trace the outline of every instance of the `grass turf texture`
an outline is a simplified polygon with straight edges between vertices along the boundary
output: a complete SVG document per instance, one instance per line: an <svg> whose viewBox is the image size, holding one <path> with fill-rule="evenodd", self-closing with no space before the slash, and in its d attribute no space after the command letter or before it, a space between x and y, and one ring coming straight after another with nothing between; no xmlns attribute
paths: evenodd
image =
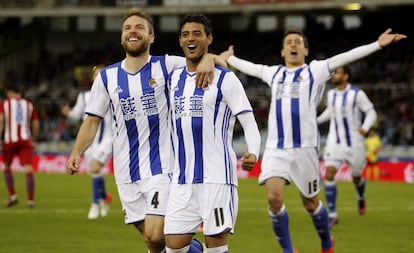
<svg viewBox="0 0 414 253"><path fill-rule="evenodd" d="M81 253L100 252L146 252L144 241L137 231L131 226L124 225L122 212L113 177L107 175L106 182L107 188L114 196L109 216L95 220L87 220L87 214L91 197L91 181L89 175L36 174L36 207L30 210L26 204L25 177L20 173L14 173L16 187L19 198L19 204L11 208L0 207L0 253L7 252L18 253L22 252L41 253L58 252L62 253L71 252ZM370 181L367 185L367 194L368 212L363 216L358 215L355 191L351 182L339 182L338 207L340 222L332 231L336 241L335 253L371 252L376 253L406 253L414 250L414 242L412 233L414 224L413 184L377 182ZM229 240L229 252L263 253L282 252L274 236L266 211L265 188L257 185L257 179L240 179L239 193L240 201L238 218L235 233ZM296 248L302 253L316 253L320 250L319 239L308 216L303 209L296 187L292 185L286 188L285 201L290 218L291 237ZM3 202L7 197L3 176L0 177L0 198ZM197 233L196 238L202 239L202 235Z"/></svg>

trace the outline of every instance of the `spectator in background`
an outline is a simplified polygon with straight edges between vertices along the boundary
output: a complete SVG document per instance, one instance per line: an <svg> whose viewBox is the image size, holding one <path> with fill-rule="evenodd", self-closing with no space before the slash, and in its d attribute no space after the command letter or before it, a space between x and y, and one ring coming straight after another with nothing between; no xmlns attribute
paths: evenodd
<svg viewBox="0 0 414 253"><path fill-rule="evenodd" d="M366 178L374 179L378 179L380 173L378 165L378 161L379 157L378 153L382 146L382 142L381 139L378 134L377 129L373 127L368 131L368 135L366 139L365 138L366 154L366 158L367 164L365 168L366 174Z"/></svg>
<svg viewBox="0 0 414 253"><path fill-rule="evenodd" d="M351 70L347 65L336 69L334 74L331 79L331 83L336 87L328 91L327 96L327 107L317 119L318 123L330 121L328 136L323 158L326 169L325 180L325 195L329 210L330 228L338 223L338 215L336 207L337 193L337 185L334 177L344 162L349 165L356 190L358 198L358 210L361 215L365 214L367 210L365 196L366 180L361 176L366 163L366 157L365 136L377 118L377 115L373 105L364 91L358 88L350 83L351 75Z"/></svg>
<svg viewBox="0 0 414 253"><path fill-rule="evenodd" d="M106 192L104 175L102 170L111 156L112 154L112 142L111 119L111 112L108 111L101 122L97 133L90 147L85 151L84 156L89 170L92 175L92 203L88 215L88 219L97 219L99 215L103 217L107 216L109 209L109 205L112 200L112 195ZM75 105L71 110L68 105L63 106L61 111L63 115L73 121L82 120L86 117L85 111L87 104L87 102L91 100L90 91L80 92L77 98ZM103 65L98 65L93 68L92 75L92 82L98 74L104 67Z"/></svg>
<svg viewBox="0 0 414 253"><path fill-rule="evenodd" d="M14 84L10 84L5 87L6 93L6 98L0 103L0 134L4 133L2 142L3 150L4 176L9 195L9 197L4 206L11 207L18 204L18 197L15 190L14 180L11 165L14 157L18 157L26 175L27 200L28 199L27 205L31 208L35 206L34 198L35 188L35 181L33 164L34 142L37 138L39 133L39 125L38 114L31 101L22 97L21 91L19 86Z"/></svg>

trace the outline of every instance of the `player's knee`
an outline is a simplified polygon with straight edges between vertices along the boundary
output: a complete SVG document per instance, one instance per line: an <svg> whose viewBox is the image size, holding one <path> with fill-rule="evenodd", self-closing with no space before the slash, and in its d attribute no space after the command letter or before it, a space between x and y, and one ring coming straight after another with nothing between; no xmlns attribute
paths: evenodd
<svg viewBox="0 0 414 253"><path fill-rule="evenodd" d="M277 212L282 208L283 204L283 198L281 194L273 193L268 193L268 203L270 207L272 210Z"/></svg>
<svg viewBox="0 0 414 253"><path fill-rule="evenodd" d="M161 233L153 233L149 235L145 235L145 238L146 242L154 247L159 248L157 247L161 247L163 248L165 244L165 239L163 234Z"/></svg>
<svg viewBox="0 0 414 253"><path fill-rule="evenodd" d="M329 166L328 168L327 166L325 177L325 179L329 181L333 181L335 178L336 173L337 171L335 167L333 167Z"/></svg>
<svg viewBox="0 0 414 253"><path fill-rule="evenodd" d="M314 213L315 211L318 207L320 203L319 199L317 198L310 198L306 199L306 197L303 201L303 204L308 213Z"/></svg>

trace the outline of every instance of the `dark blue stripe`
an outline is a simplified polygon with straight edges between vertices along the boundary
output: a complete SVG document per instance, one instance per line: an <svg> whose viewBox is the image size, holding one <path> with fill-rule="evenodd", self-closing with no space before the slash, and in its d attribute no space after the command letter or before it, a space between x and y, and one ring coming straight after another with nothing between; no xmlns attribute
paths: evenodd
<svg viewBox="0 0 414 253"><path fill-rule="evenodd" d="M300 113L299 98L292 98L291 101L291 107L292 127L292 131L293 147L300 147L301 145L301 136L300 117ZM299 77L301 72L304 68L301 68L296 71L293 80L293 84L291 85L295 86L297 83L299 86L300 82ZM299 87L297 87L297 91L299 95Z"/></svg>
<svg viewBox="0 0 414 253"><path fill-rule="evenodd" d="M276 122L278 134L278 140L277 147L280 148L284 148L284 131L283 126L282 107L282 99L280 98L278 99L276 99L276 104L275 102L276 109L275 107L276 118ZM286 70L285 70L282 75L282 80L278 81L278 86L280 85L284 85L284 83L286 76ZM276 94L278 91L278 87L276 90Z"/></svg>
<svg viewBox="0 0 414 253"><path fill-rule="evenodd" d="M139 158L138 153L139 149L138 130L136 126L136 119L125 120L125 124L128 137L129 151L129 167L130 175L132 182L140 180L141 178L139 170ZM123 91L118 94L120 101L131 98L128 83L128 74L119 67L118 70L118 75L117 79L118 81L118 85ZM136 103L137 101L131 101Z"/></svg>
<svg viewBox="0 0 414 253"><path fill-rule="evenodd" d="M181 117L177 119L176 120L176 124L178 143L178 150L177 150L179 158L178 162L179 164L179 171L178 183L181 184L185 184L186 176L185 178L186 158L186 154L183 135L182 126L182 121ZM181 97L183 94L185 84L186 76L186 72L184 68L183 70L178 81L178 85L177 89L174 94L174 97ZM181 113L181 110L179 110L178 113ZM177 105L180 106L182 105Z"/></svg>
<svg viewBox="0 0 414 253"><path fill-rule="evenodd" d="M232 166L231 165L231 161L230 157L229 148L227 141L228 137L228 131L227 131L229 127L231 115L231 111L229 107L226 107L225 111L224 112L222 127L222 136L224 148L224 161L226 176L226 182L232 182L233 180L231 170Z"/></svg>
<svg viewBox="0 0 414 253"><path fill-rule="evenodd" d="M100 130L98 139L98 143L100 143L102 141L103 135L105 128L105 123L104 119L102 119L100 125Z"/></svg>
<svg viewBox="0 0 414 253"><path fill-rule="evenodd" d="M107 85L108 79L107 81L107 76L106 71L110 68L116 68L119 70L121 70L121 62L119 62L107 67L100 71L101 76L103 83L104 86L108 94L108 95L110 102L110 107L112 114L113 121L115 122L115 128L117 129L116 134L117 135L119 135L118 128L119 130L119 126L117 122L118 122L115 115L115 109L111 98L109 95L109 93Z"/></svg>
<svg viewBox="0 0 414 253"><path fill-rule="evenodd" d="M194 146L194 150L195 154L194 155L195 159L194 170L194 174L193 183L203 183L204 174L203 151L203 117L201 117L195 116L197 117L192 117L192 129ZM198 88L196 87L193 94L202 97L204 96L204 91L202 88ZM195 112L199 112L198 108Z"/></svg>
<svg viewBox="0 0 414 253"><path fill-rule="evenodd" d="M160 152L159 141L160 135L159 128L160 124L159 119L159 113L151 114L147 116L148 123L150 131L149 133L150 159L150 167L152 175L162 174L162 166L160 158ZM154 96L152 99L156 100L154 88L150 86L149 82L152 77L152 63L147 63L140 72L141 83L143 94L143 96ZM143 105L145 113L146 109L151 110L155 109L158 110L156 101L146 101L146 104Z"/></svg>
<svg viewBox="0 0 414 253"><path fill-rule="evenodd" d="M338 93L334 92L332 104L332 110L334 114L334 122L336 138L336 143L339 144L340 142L340 140L338 130L338 123L335 116L335 112L336 110L335 106L336 102L337 94Z"/></svg>
<svg viewBox="0 0 414 253"><path fill-rule="evenodd" d="M311 102L311 98L314 82L314 78L310 69L309 67L308 70L310 84L309 87L309 103Z"/></svg>
<svg viewBox="0 0 414 253"><path fill-rule="evenodd" d="M346 116L346 112L347 113L345 109L346 109L347 99L348 93L349 95L348 91L345 91L345 93L343 95L342 108L343 106L343 112L345 112L345 115L343 115L343 122L345 130L345 134L347 146L351 146L350 130L349 127L348 120Z"/></svg>
<svg viewBox="0 0 414 253"><path fill-rule="evenodd" d="M226 73L227 72L222 71L219 77L219 79L217 83L217 87L218 91L215 105L214 118L213 122L214 126L215 128L216 126L216 120L218 115L219 105L222 99L222 95L221 88L224 77Z"/></svg>

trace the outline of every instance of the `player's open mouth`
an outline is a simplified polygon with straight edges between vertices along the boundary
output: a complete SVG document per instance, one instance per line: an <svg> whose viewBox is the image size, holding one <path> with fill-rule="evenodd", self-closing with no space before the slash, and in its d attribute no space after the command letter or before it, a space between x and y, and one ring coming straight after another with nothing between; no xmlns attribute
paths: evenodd
<svg viewBox="0 0 414 253"><path fill-rule="evenodd" d="M291 51L291 55L297 56L296 55L298 54L297 51Z"/></svg>
<svg viewBox="0 0 414 253"><path fill-rule="evenodd" d="M188 45L188 48L190 52L194 52L197 47L195 46L197 45Z"/></svg>
<svg viewBox="0 0 414 253"><path fill-rule="evenodd" d="M129 37L128 42L137 42L138 40L138 38L130 38Z"/></svg>

